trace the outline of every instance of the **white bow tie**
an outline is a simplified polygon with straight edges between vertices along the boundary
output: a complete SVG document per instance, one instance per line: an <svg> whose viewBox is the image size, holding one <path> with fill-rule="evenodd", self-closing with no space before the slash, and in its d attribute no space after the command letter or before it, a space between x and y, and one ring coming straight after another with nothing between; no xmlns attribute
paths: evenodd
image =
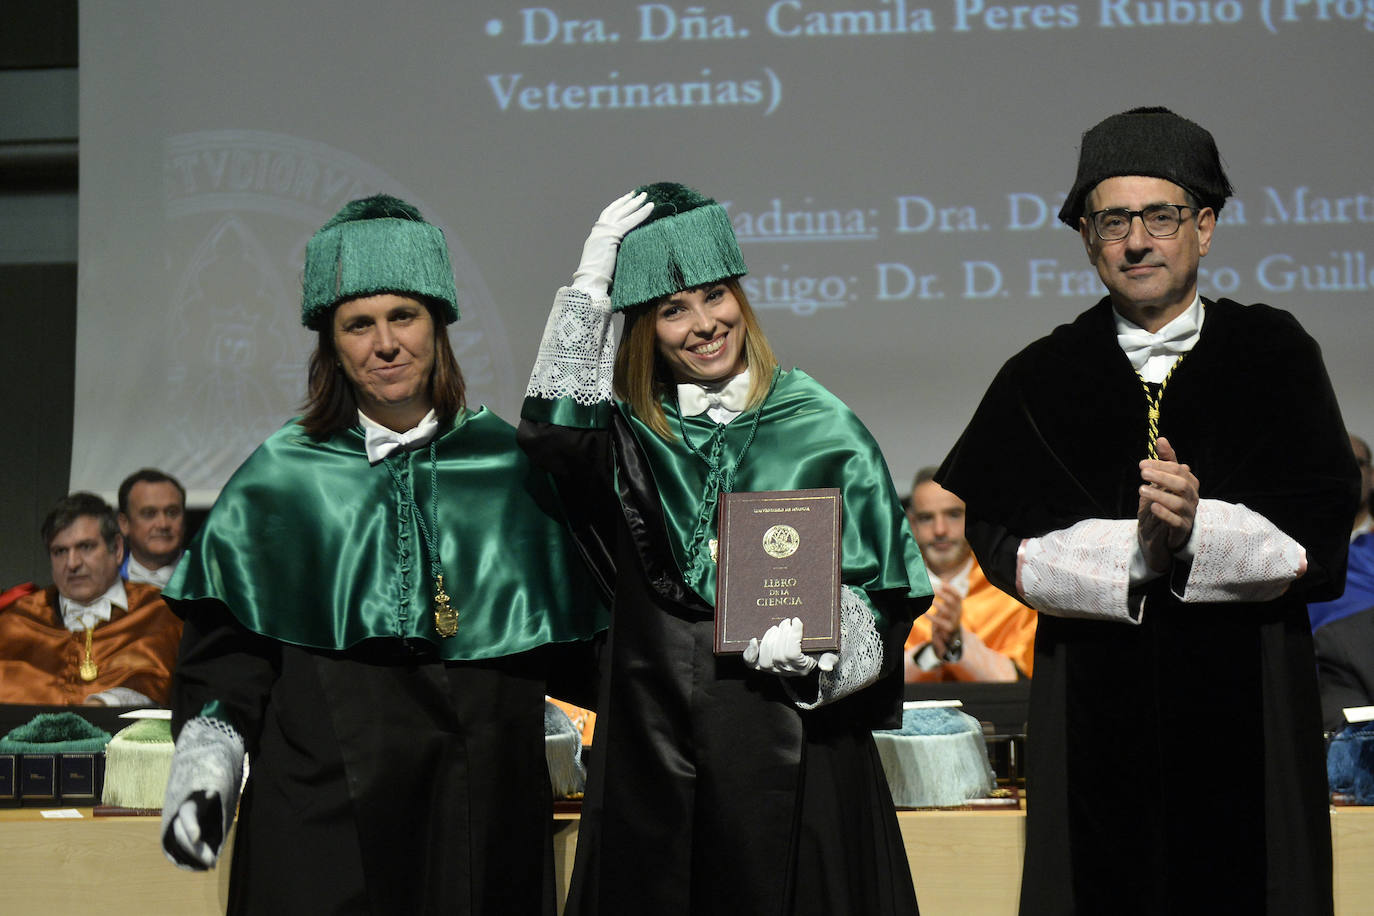
<svg viewBox="0 0 1374 916"><path fill-rule="evenodd" d="M65 628L73 633L95 628L98 624L107 622L112 618L113 603L111 599L111 592L109 590L86 605L60 595L60 603Z"/></svg>
<svg viewBox="0 0 1374 916"><path fill-rule="evenodd" d="M1191 309L1179 316L1159 331L1152 333L1135 326L1119 328L1116 340L1135 370L1139 372L1151 358L1161 356L1175 357L1192 349L1200 336L1200 327Z"/></svg>
<svg viewBox="0 0 1374 916"><path fill-rule="evenodd" d="M431 411L417 426L407 432L397 432L373 423L364 423L366 453L369 463L376 464L397 450L428 442L438 429L438 420Z"/></svg>
<svg viewBox="0 0 1374 916"><path fill-rule="evenodd" d="M718 389L707 389L695 383L678 384L679 407L683 416L695 416L714 408L721 408L735 415L742 413L747 407L749 388L749 376L746 371L732 378L726 385Z"/></svg>

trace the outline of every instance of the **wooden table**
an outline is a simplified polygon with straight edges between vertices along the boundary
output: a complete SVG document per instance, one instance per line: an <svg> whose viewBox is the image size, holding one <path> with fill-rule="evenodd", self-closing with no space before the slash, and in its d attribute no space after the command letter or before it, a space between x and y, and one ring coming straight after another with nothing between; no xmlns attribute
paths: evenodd
<svg viewBox="0 0 1374 916"><path fill-rule="evenodd" d="M190 873L175 868L164 859L158 843L159 821L151 817L94 818L90 808L78 809L81 819L44 819L36 808L0 809L0 910L34 916L68 916L73 913L97 912L105 916L149 916L223 913L227 894L227 867L208 873ZM1024 838L1024 814L1020 811L902 811L898 814L923 916L1011 916L1015 915ZM1335 859L1334 876L1337 916L1362 916L1374 912L1374 808L1336 808L1331 815ZM566 889L577 833L577 814L555 815L556 875Z"/></svg>
<svg viewBox="0 0 1374 916"><path fill-rule="evenodd" d="M93 817L91 808L65 809L79 811L81 819L44 819L39 808L0 809L0 911L28 916L53 916L92 913L126 916L160 916L166 914L223 914L227 900L228 868L199 874L180 870L164 859L159 840L160 820L153 817Z"/></svg>

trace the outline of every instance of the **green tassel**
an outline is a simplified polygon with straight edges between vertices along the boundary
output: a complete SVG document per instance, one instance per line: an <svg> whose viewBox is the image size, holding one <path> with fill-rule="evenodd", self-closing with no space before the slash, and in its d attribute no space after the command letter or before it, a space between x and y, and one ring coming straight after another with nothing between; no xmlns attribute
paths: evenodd
<svg viewBox="0 0 1374 916"><path fill-rule="evenodd" d="M321 228L328 229L345 222L386 218L395 218L424 223L423 217L416 207L398 198L383 193L371 197L353 200L347 203Z"/></svg>
<svg viewBox="0 0 1374 916"><path fill-rule="evenodd" d="M110 734L71 712L39 714L27 723L12 730L0 740L0 753L19 754L67 753L72 754L101 752L110 738Z"/></svg>
<svg viewBox="0 0 1374 916"><path fill-rule="evenodd" d="M645 303L682 290L744 275L747 269L727 213L720 205L683 186L666 183L644 187L657 206L650 219L626 235L620 245L611 292L613 310L618 311Z"/></svg>
<svg viewBox="0 0 1374 916"><path fill-rule="evenodd" d="M307 246L303 277L302 324L318 331L335 304L347 299L389 292L427 298L443 304L442 314L448 324L458 320L457 295L449 253L442 230L423 221L417 209L395 198L380 196L350 202L311 238Z"/></svg>

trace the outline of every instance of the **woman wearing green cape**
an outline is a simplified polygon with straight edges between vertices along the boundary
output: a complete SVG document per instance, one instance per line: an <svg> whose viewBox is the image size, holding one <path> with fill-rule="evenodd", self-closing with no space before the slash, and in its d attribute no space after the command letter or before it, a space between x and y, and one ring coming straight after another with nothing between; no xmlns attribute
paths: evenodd
<svg viewBox="0 0 1374 916"><path fill-rule="evenodd" d="M445 326L458 318L456 291L444 234L403 201L381 196L349 203L312 238L306 250L302 322L317 333L306 413L267 439L230 479L164 593L186 624L171 699L176 746L163 815L163 846L170 860L189 869L211 868L234 819L246 753L253 764L238 810L229 892L229 913L554 913L549 777L545 765L543 715L546 678L558 649L589 639L606 621L564 530L552 490L515 447L513 428L484 408L470 410Z"/></svg>
<svg viewBox="0 0 1374 916"><path fill-rule="evenodd" d="M610 640L603 659L595 743L567 912L574 914L916 913L915 896L891 798L869 730L900 722L902 643L913 619L929 602L929 584L877 444L849 408L800 370L781 372L739 282L746 269L728 217L717 203L682 185L666 183L643 187L608 206L592 230L571 286L559 289L527 392L518 439L536 464L551 472L567 504L573 531L594 572L614 593ZM714 655L716 505L722 493L838 487L843 496L840 652L816 657L802 651L802 624L787 618L757 636L743 655ZM610 331L613 311L625 316L618 347Z"/></svg>

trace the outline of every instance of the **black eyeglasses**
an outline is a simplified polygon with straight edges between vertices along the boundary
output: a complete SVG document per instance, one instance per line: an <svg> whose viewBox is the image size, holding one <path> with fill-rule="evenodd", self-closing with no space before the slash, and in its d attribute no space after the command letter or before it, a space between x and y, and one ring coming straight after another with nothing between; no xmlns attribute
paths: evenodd
<svg viewBox="0 0 1374 916"><path fill-rule="evenodd" d="M1200 208L1185 205L1155 204L1140 210L1132 210L1121 208L1106 209L1091 213L1088 217L1098 237L1105 242L1124 239L1129 235L1133 219L1138 216L1148 234L1156 238L1167 238L1177 234L1183 219L1183 211L1192 210L1197 212Z"/></svg>

